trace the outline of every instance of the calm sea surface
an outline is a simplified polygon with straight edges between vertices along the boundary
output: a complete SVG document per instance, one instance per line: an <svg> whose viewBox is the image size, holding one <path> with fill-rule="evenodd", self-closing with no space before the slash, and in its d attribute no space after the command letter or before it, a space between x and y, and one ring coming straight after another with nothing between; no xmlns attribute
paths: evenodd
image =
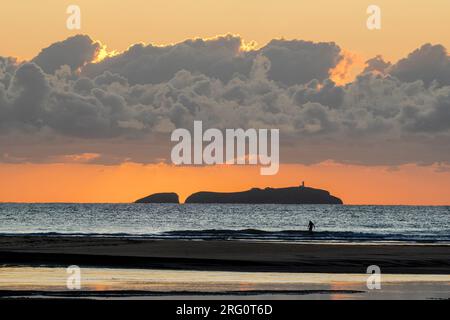
<svg viewBox="0 0 450 320"><path fill-rule="evenodd" d="M367 241L450 242L450 207L380 206L289 205L235 205L189 204L177 205L165 204L18 204L0 203L0 234L53 234L107 236L122 236L181 239L243 239L293 241ZM306 227L310 219L317 225L317 232L311 233L306 232Z"/></svg>

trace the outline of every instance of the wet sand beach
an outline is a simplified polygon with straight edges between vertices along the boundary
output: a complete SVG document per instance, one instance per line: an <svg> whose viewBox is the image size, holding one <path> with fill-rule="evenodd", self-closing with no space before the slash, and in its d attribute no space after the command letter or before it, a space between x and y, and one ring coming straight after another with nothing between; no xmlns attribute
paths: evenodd
<svg viewBox="0 0 450 320"><path fill-rule="evenodd" d="M352 244L296 243L248 241L208 241L132 239L126 238L47 236L0 236L0 265L32 265L65 266L73 264L83 266L188 270L258 272L303 272L326 273L366 273L367 266L378 265L383 273L396 274L450 274L450 246L441 244Z"/></svg>

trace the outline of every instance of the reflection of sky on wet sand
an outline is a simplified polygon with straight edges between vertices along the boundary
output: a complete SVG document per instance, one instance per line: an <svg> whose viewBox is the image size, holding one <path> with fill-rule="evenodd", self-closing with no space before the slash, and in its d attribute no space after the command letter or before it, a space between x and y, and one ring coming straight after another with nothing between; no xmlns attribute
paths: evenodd
<svg viewBox="0 0 450 320"><path fill-rule="evenodd" d="M189 292L219 292L236 291L240 292L251 291L278 291L283 290L298 291L298 294L288 295L281 294L277 298L340 299L410 299L450 298L450 275L394 275L390 274L382 275L382 290L368 290L366 286L367 274L326 274L320 273L226 272L130 269L81 268L81 283L83 291L126 290L153 291L164 292L182 291ZM50 291L67 291L66 285L67 275L65 268L1 267L0 272L0 290L27 290ZM364 291L360 293L332 293L336 290L347 290ZM314 290L333 290L328 293L314 293ZM274 297L272 293L266 298ZM246 296L242 298L252 298L252 296Z"/></svg>

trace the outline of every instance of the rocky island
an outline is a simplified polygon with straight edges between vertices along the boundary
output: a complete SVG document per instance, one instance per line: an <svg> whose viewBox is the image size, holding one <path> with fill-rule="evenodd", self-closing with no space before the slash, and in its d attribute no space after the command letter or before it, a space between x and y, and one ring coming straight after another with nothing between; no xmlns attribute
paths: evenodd
<svg viewBox="0 0 450 320"><path fill-rule="evenodd" d="M156 193L140 199L136 200L135 203L174 203L178 204L179 202L179 198L177 194L175 193Z"/></svg>
<svg viewBox="0 0 450 320"><path fill-rule="evenodd" d="M282 188L264 188L266 189L254 188L246 191L225 193L223 192L198 192L191 195L186 199L185 203L203 203L253 204L344 204L341 199L330 194L329 191L307 187L303 183L299 186ZM145 198L135 201L138 203L178 203L178 195L174 193L167 193L163 194L154 194Z"/></svg>
<svg viewBox="0 0 450 320"><path fill-rule="evenodd" d="M303 185L298 187L276 188L264 188L266 189L254 188L246 191L225 193L215 192L198 192L193 194L186 199L185 203L223 203L246 204L343 204L342 200L331 195L328 191L306 187Z"/></svg>

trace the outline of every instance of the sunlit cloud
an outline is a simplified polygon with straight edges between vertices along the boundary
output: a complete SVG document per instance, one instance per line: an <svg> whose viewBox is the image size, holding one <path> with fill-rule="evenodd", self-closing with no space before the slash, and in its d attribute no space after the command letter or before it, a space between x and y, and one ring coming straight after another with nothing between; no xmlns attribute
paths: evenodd
<svg viewBox="0 0 450 320"><path fill-rule="evenodd" d="M361 55L343 49L342 58L335 68L331 69L329 73L330 79L338 85L344 85L351 82L355 80L356 76L361 73L365 66L364 59Z"/></svg>
<svg viewBox="0 0 450 320"><path fill-rule="evenodd" d="M113 57L121 53L115 50L109 51L108 52L107 46L103 44L102 45L99 41L95 41L99 43L100 43L100 47L96 54L95 58L90 62L93 63L98 63L102 61L107 58Z"/></svg>

